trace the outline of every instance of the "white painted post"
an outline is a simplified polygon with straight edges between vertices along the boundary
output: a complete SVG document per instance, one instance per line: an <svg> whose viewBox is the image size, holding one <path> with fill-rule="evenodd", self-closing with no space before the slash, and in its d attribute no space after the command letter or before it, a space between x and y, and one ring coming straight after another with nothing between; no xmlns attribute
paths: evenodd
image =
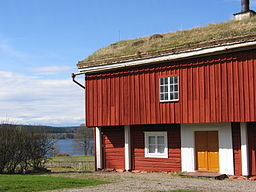
<svg viewBox="0 0 256 192"><path fill-rule="evenodd" d="M242 174L243 176L247 176L249 175L249 171L248 156L248 143L247 128L247 124L246 122L242 122L240 123L241 137L241 148L242 164Z"/></svg>
<svg viewBox="0 0 256 192"><path fill-rule="evenodd" d="M100 127L96 127L96 169L98 170L103 168L102 163L102 140L101 133L101 129Z"/></svg>
<svg viewBox="0 0 256 192"><path fill-rule="evenodd" d="M128 125L126 126L124 126L125 140L125 170L127 171L131 170L131 149L130 134L130 126Z"/></svg>

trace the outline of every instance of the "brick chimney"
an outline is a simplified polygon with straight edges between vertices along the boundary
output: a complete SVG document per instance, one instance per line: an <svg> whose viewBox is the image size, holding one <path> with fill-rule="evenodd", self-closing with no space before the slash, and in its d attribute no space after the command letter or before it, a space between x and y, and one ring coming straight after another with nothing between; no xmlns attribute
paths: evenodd
<svg viewBox="0 0 256 192"><path fill-rule="evenodd" d="M238 13L234 14L234 19L236 20L240 20L244 19L249 18L256 15L256 12L255 12L251 10L250 9L250 0L241 0L241 6L242 8L240 13Z"/></svg>

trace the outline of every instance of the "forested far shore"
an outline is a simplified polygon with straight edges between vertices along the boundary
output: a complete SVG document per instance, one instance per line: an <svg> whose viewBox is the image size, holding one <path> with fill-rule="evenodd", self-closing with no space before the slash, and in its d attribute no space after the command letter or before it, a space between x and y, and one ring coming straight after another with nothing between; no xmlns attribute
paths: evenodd
<svg viewBox="0 0 256 192"><path fill-rule="evenodd" d="M10 126L15 127L20 127L28 130L33 131L36 129L42 129L47 133L50 138L55 139L74 139L75 135L77 132L77 130L83 126L85 125L78 126L62 127L58 127L39 125L27 125L13 124L9 124ZM93 129L89 129L85 132L87 132L89 137L92 137L93 131ZM2 125L1 123L0 125Z"/></svg>

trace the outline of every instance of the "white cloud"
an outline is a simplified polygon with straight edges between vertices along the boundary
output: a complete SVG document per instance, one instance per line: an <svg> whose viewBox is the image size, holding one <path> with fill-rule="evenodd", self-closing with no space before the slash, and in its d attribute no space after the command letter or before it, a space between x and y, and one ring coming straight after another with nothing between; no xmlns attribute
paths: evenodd
<svg viewBox="0 0 256 192"><path fill-rule="evenodd" d="M0 121L8 119L12 122L25 124L36 124L59 125L78 125L84 122L84 91L69 79L40 79L35 76L26 76L21 74L5 71L0 71Z"/></svg>
<svg viewBox="0 0 256 192"><path fill-rule="evenodd" d="M3 52L1 53L6 54L13 57L20 58L24 58L28 56L24 53L20 51L19 51L12 46L9 41L5 40L1 40L0 43L0 52Z"/></svg>
<svg viewBox="0 0 256 192"><path fill-rule="evenodd" d="M32 68L31 71L34 72L39 75L52 75L56 74L60 72L63 72L71 70L71 67L69 66L47 66L45 67L40 67Z"/></svg>

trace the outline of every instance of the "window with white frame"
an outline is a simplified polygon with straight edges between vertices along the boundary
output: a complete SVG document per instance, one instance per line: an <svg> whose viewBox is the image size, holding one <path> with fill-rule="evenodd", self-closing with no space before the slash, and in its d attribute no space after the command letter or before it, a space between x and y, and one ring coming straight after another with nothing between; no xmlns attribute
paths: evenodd
<svg viewBox="0 0 256 192"><path fill-rule="evenodd" d="M164 77L160 78L160 101L175 101L179 100L179 80L178 76L172 76L168 77Z"/></svg>
<svg viewBox="0 0 256 192"><path fill-rule="evenodd" d="M144 132L145 138L145 157L160 158L168 158L168 154L167 137L167 133L166 131L163 131L159 132Z"/></svg>

